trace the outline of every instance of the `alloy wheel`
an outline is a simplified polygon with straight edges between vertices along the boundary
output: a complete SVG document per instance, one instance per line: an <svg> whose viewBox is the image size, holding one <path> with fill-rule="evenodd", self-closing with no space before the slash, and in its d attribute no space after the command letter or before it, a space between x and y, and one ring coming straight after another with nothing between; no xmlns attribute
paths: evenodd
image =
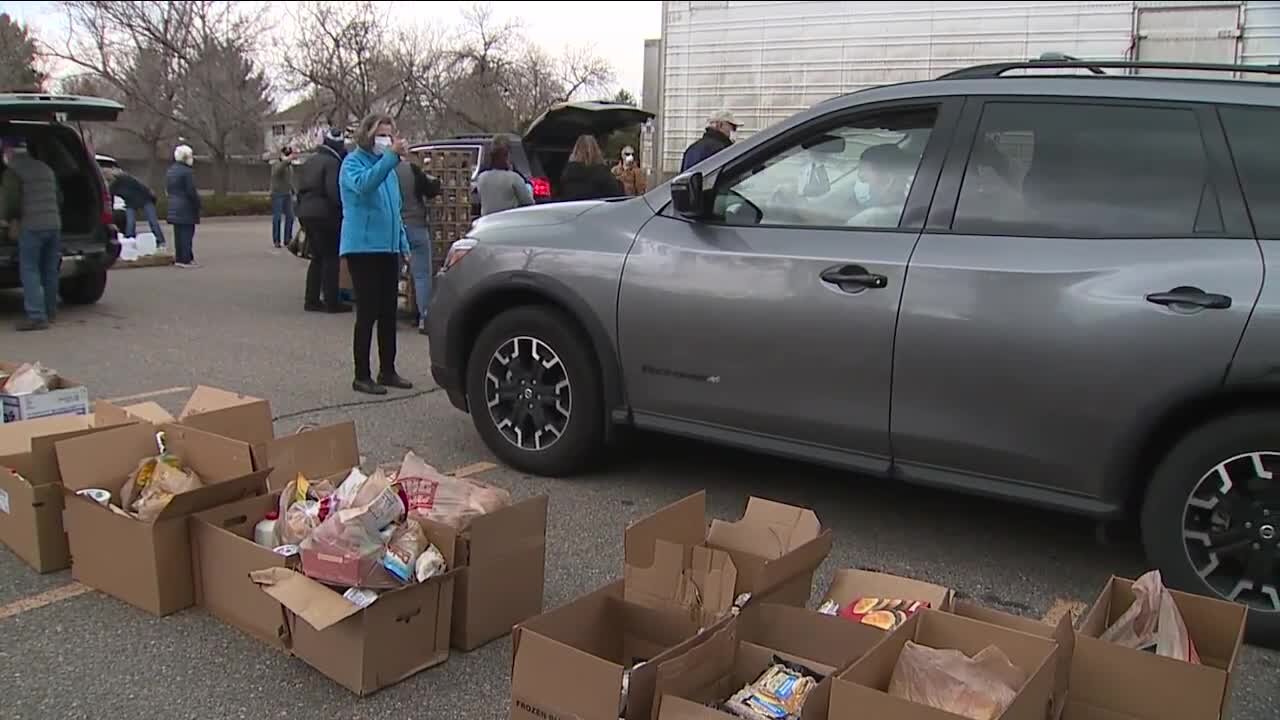
<svg viewBox="0 0 1280 720"><path fill-rule="evenodd" d="M1201 477L1186 503L1183 520L1183 543L1191 564L1205 583L1220 596L1265 612L1280 612L1280 482L1275 478L1280 469L1280 452L1257 451L1237 455L1216 465Z"/></svg>
<svg viewBox="0 0 1280 720"><path fill-rule="evenodd" d="M495 426L506 440L524 451L540 451L548 449L562 437L571 417L572 405L572 390L564 364L551 347L535 337L519 336L507 340L493 353L486 368L485 391L489 414Z"/></svg>

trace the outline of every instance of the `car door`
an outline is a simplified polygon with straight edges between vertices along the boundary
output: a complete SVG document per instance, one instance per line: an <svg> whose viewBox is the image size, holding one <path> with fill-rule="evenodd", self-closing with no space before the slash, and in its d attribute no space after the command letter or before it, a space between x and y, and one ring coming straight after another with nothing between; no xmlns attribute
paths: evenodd
<svg viewBox="0 0 1280 720"><path fill-rule="evenodd" d="M1221 385L1260 289L1263 268L1217 118L1211 107L1128 100L1002 97L968 101L926 228L912 258L899 320L893 379L892 440L897 469L908 479L1020 494L1025 498L1101 512L1113 509L1118 486L1132 470L1112 465L1137 443L1135 432L1185 398Z"/></svg>
<svg viewBox="0 0 1280 720"><path fill-rule="evenodd" d="M836 111L795 127L714 169L712 216L688 220L667 207L642 228L626 261L619 298L618 323L623 371L636 424L875 470L887 470L889 392L894 329L907 263L922 226L961 101L934 99ZM857 200L863 154L871 148L897 162L871 212Z"/></svg>

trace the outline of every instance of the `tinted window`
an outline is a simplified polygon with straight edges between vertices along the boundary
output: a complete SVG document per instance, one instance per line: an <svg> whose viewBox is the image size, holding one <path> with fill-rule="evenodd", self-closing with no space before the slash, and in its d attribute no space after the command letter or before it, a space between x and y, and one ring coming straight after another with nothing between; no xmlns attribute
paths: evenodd
<svg viewBox="0 0 1280 720"><path fill-rule="evenodd" d="M1222 108L1220 113L1257 234L1266 239L1280 239L1280 110L1268 109Z"/></svg>
<svg viewBox="0 0 1280 720"><path fill-rule="evenodd" d="M1092 238L1119 237L1173 237L1222 232L1222 222L1216 194L1209 179L1208 162L1196 114L1191 110L1074 104L987 103L966 170L953 227L959 233Z"/></svg>
<svg viewBox="0 0 1280 720"><path fill-rule="evenodd" d="M716 214L729 224L867 228L896 228L899 224L918 167L936 119L936 109L927 109L882 113L832 129L814 133L741 175L720 189L716 199Z"/></svg>

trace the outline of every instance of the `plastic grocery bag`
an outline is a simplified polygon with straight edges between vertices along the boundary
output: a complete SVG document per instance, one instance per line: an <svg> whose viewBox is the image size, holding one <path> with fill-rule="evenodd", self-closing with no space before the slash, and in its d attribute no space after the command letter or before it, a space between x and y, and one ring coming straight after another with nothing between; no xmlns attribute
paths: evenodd
<svg viewBox="0 0 1280 720"><path fill-rule="evenodd" d="M1154 570L1143 575L1133 584L1134 602L1102 635L1102 640L1138 650L1154 649L1156 654L1200 665L1200 659L1181 615L1171 594L1163 584L1160 571Z"/></svg>
<svg viewBox="0 0 1280 720"><path fill-rule="evenodd" d="M168 504L175 495L202 487L202 482L195 472L182 466L181 461L165 452L158 456L147 458L142 461L121 490L121 502L125 509L133 512L137 519L144 522L152 522Z"/></svg>
<svg viewBox="0 0 1280 720"><path fill-rule="evenodd" d="M328 516L330 509L328 502L334 494L334 489L328 481L311 482L300 473L286 485L279 498L278 511L279 520L276 524L276 544L299 544Z"/></svg>
<svg viewBox="0 0 1280 720"><path fill-rule="evenodd" d="M330 515L315 528L300 544L303 572L308 576L330 584L348 586L367 586L380 570L385 548L378 534L369 530L358 518L344 522L342 511Z"/></svg>
<svg viewBox="0 0 1280 720"><path fill-rule="evenodd" d="M920 704L975 720L995 720L1006 710L1026 681L1026 674L1011 662L1002 650L994 646L988 646L972 658L957 650L931 648L908 641L901 652L890 681L889 694Z"/></svg>
<svg viewBox="0 0 1280 720"><path fill-rule="evenodd" d="M404 458L396 480L407 496L409 517L434 521L459 529L466 529L472 518L497 511L512 504L510 494L505 490L485 485L471 480L444 475L410 451Z"/></svg>
<svg viewBox="0 0 1280 720"><path fill-rule="evenodd" d="M23 363L6 379L1 389L7 394L18 395L48 392L56 376L56 372L45 367L38 363Z"/></svg>

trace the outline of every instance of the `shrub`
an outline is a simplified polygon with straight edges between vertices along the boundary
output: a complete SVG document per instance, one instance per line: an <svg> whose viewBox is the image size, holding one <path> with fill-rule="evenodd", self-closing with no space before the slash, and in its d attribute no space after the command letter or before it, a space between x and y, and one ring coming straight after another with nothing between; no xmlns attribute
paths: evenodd
<svg viewBox="0 0 1280 720"><path fill-rule="evenodd" d="M269 194L255 193L234 193L219 197L207 194L201 194L202 207L201 212L201 218L217 217L271 215L271 199ZM162 219L166 217L167 205L166 198L160 197L157 201L157 212Z"/></svg>

